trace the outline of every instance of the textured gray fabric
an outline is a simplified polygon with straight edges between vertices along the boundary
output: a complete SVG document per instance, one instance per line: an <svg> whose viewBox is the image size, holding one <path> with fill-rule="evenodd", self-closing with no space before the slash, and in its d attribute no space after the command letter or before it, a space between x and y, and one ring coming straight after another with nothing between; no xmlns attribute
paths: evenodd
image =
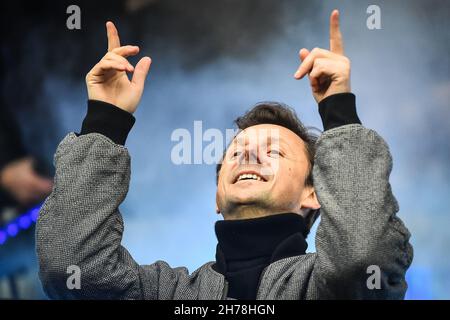
<svg viewBox="0 0 450 320"><path fill-rule="evenodd" d="M405 273L412 260L412 248L408 241L410 234L396 214L398 207L388 180L393 163L387 145L378 134L356 123L326 131L319 139L313 174L322 214L316 237L316 253L286 258L270 264L264 271L256 299L403 299L406 290ZM150 265L138 265L122 245L123 221L118 208L127 194L130 178L130 159L126 148L115 144L104 136L95 133L79 136L71 133L60 144L55 156L56 174L54 188L41 210L36 235L41 281L48 296L55 299L79 298L84 299L226 299L226 282L223 276L212 269L213 262L208 262L191 274L184 267L172 268L164 261L158 261ZM371 264L381 268L381 289L368 290L366 283L369 276L366 271ZM81 268L81 289L68 289L66 283L68 276L67 269L71 264Z"/></svg>

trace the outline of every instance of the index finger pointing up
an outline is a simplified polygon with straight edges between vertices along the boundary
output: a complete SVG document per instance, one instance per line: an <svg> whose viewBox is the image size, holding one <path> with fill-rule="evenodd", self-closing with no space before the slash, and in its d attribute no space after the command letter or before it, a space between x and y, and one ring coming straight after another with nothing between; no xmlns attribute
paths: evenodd
<svg viewBox="0 0 450 320"><path fill-rule="evenodd" d="M342 36L340 29L339 16L339 11L337 10L333 10L330 17L330 51L337 54L342 55L344 54L344 50Z"/></svg>
<svg viewBox="0 0 450 320"><path fill-rule="evenodd" d="M106 24L107 31L108 45L108 52L111 51L116 48L120 47L120 41L119 37L118 32L115 26L112 22L108 21Z"/></svg>

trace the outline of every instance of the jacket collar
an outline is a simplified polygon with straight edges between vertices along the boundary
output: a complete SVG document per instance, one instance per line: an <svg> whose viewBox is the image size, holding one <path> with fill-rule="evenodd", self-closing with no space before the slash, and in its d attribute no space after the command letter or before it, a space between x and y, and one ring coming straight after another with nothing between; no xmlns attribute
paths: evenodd
<svg viewBox="0 0 450 320"><path fill-rule="evenodd" d="M303 217L295 213L284 213L260 218L239 220L227 220L217 221L215 225L215 230L218 241L216 252L216 262L215 269L224 275L230 268L235 269L253 263L259 264L261 260L270 263L285 258L305 254L307 247L306 237L307 231L306 225Z"/></svg>

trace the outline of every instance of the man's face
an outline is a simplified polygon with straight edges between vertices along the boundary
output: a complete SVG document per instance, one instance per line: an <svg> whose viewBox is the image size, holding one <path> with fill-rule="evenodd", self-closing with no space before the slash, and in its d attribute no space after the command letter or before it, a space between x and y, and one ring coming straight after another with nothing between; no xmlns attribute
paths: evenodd
<svg viewBox="0 0 450 320"><path fill-rule="evenodd" d="M261 216L285 212L300 212L304 205L304 200L311 196L312 187L306 187L305 183L309 170L309 165L305 145L302 139L293 132L281 126L269 124L262 124L247 128L239 133L231 143L225 155L219 175L216 199L217 207L226 219L236 219Z"/></svg>

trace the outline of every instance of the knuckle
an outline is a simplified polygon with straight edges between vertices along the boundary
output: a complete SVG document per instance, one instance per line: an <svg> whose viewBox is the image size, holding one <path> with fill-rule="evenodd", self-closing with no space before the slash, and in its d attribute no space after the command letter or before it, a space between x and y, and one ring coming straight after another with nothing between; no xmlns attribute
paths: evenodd
<svg viewBox="0 0 450 320"><path fill-rule="evenodd" d="M120 55L121 51L122 53L123 47L119 47L114 49L110 52L112 55Z"/></svg>
<svg viewBox="0 0 450 320"><path fill-rule="evenodd" d="M346 63L344 67L344 70L348 73L350 71L351 67L350 63Z"/></svg>
<svg viewBox="0 0 450 320"><path fill-rule="evenodd" d="M117 54L117 53L121 53L125 51L131 51L129 50L133 48L133 46L129 45L124 45L126 46L121 46L114 49L111 51L113 52Z"/></svg>
<svg viewBox="0 0 450 320"><path fill-rule="evenodd" d="M342 61L349 66L350 66L351 63L349 58L345 56L342 56Z"/></svg>
<svg viewBox="0 0 450 320"><path fill-rule="evenodd" d="M323 71L325 68L326 63L325 63L324 59L316 59L315 63L314 64L314 69L317 71Z"/></svg>
<svg viewBox="0 0 450 320"><path fill-rule="evenodd" d="M109 52L105 55L104 59L105 58L109 60L113 59L117 57L117 55L114 51L114 50Z"/></svg>
<svg viewBox="0 0 450 320"><path fill-rule="evenodd" d="M350 72L350 66L346 64L344 64L340 66L340 69L339 69L342 74L349 74Z"/></svg>

